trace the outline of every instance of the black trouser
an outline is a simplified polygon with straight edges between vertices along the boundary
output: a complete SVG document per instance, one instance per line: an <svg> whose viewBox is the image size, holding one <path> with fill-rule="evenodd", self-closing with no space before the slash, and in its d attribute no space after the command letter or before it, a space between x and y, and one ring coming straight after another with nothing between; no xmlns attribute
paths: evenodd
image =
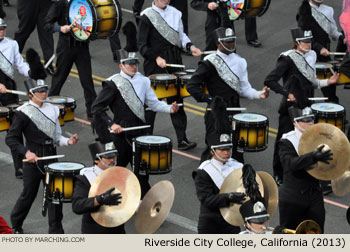
<svg viewBox="0 0 350 252"><path fill-rule="evenodd" d="M175 113L170 114L171 120L176 133L178 144L182 141L186 141L188 140L186 135L187 121L187 116L184 110L184 106L179 106L179 110ZM148 134L153 134L154 122L155 122L156 112L151 111L147 110L145 114L146 120L146 124L151 125L151 127L147 131ZM168 104L171 104L176 101L179 105L179 103L183 103L183 98L179 96L176 96L172 97L166 98Z"/></svg>
<svg viewBox="0 0 350 252"><path fill-rule="evenodd" d="M17 11L19 22L18 29L15 33L14 39L18 42L19 47L19 51L22 52L26 42L29 37L36 27L38 33L40 45L42 49L45 62L46 62L50 59L54 52L54 43L53 34L44 30L44 20L47 13L51 5L51 1L45 0L18 0Z"/></svg>
<svg viewBox="0 0 350 252"><path fill-rule="evenodd" d="M115 147L118 151L117 164L117 166L128 167L126 166L130 163L133 167L132 160L133 162L132 142L132 138L134 137L126 137L125 133L120 133L122 134L114 134L113 136L113 140ZM138 179L140 183L141 189L141 199L142 199L151 187L149 183L149 175L147 174L143 175L142 173L140 176L140 172L139 169L135 169L135 171L133 171Z"/></svg>
<svg viewBox="0 0 350 252"><path fill-rule="evenodd" d="M322 192L318 191L308 191L303 194L296 192L294 188L286 188L282 184L279 197L279 209L280 225L281 225L289 229L295 230L300 223L305 220L312 220L318 223L321 227L322 233L324 233L325 213L324 203L323 199Z"/></svg>
<svg viewBox="0 0 350 252"><path fill-rule="evenodd" d="M41 167L40 171L36 164L24 163L23 170L23 190L20 195L11 213L11 221L13 229L18 229L22 228L23 223L30 210L32 204L36 198L41 180L44 184L45 178L45 173ZM63 227L61 222L63 218L62 208L62 204L55 204L49 203L48 208L49 233L64 233Z"/></svg>
<svg viewBox="0 0 350 252"><path fill-rule="evenodd" d="M109 37L109 41L111 50L112 52L114 62L116 59L117 61L117 58L116 51L120 49L121 49L120 39L119 38L118 33L115 33L113 36Z"/></svg>
<svg viewBox="0 0 350 252"><path fill-rule="evenodd" d="M91 106L96 97L96 93L94 87L92 76L91 61L88 44L75 41L71 36L71 43L67 40L61 38L59 39L56 52L57 52L57 60L56 65L57 67L52 79L52 85L49 91L49 96L55 96L59 95L62 88L69 74L74 62L77 68L80 81L84 91L85 103L87 114L91 114Z"/></svg>
<svg viewBox="0 0 350 252"><path fill-rule="evenodd" d="M256 17L246 17L245 20L245 36L247 41L256 40L258 39L257 30Z"/></svg>
<svg viewBox="0 0 350 252"><path fill-rule="evenodd" d="M283 179L283 168L280 159L278 145L278 141L281 139L282 135L291 131L294 130L294 127L289 115L290 114L280 114L279 119L279 121L278 132L275 140L273 158L273 175Z"/></svg>

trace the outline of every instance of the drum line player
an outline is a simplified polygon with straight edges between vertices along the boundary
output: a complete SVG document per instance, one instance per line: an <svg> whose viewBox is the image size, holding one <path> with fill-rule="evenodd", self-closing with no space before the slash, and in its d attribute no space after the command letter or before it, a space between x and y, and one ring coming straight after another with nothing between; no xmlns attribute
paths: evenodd
<svg viewBox="0 0 350 252"><path fill-rule="evenodd" d="M143 197L143 202L140 206L136 218L136 228L138 233L154 233L164 221L171 209L173 203L175 191L170 181L163 181L144 190L142 186L142 176L135 177L133 173L122 167L113 167L102 171L95 181L90 181L91 186L88 198L95 197L104 210L91 214L93 221L99 225L107 228L121 226L135 214L139 200ZM74 0L69 4L80 12L69 17L72 28L72 36L78 41L86 41L110 37L120 30L121 23L121 9L117 0L107 0L105 5L96 5L94 0L86 0L86 6L77 6ZM130 134L134 137L128 141L130 145L133 171L143 171L145 176L152 175L165 174L171 172L172 162L172 141L169 137L138 134ZM232 126L232 142L239 153L264 151L267 147L268 143L269 121L266 115L254 113L241 113L245 108L229 107L228 111L234 111L230 119ZM74 200L75 176L79 174L83 175L87 171L84 164L72 162L47 162L45 169L46 175L43 202L43 215L45 215L48 204L54 204L70 203ZM191 90L186 89L191 80L192 76L196 74L196 69L185 69L185 65L169 64L169 67L180 69L173 74L161 74L149 76L152 95L159 99L167 98L177 95L183 98L191 96ZM346 120L345 108L339 104L327 103L320 99L309 97L313 101L322 101L311 105L311 109L315 117L315 123L324 123L328 125L323 131L327 132L334 132L343 142ZM343 163L348 163L348 170L336 166L335 171L329 171L332 176L318 175L317 166L313 169L315 178L332 179L332 184L335 189L334 193L341 196L350 191L346 186L349 180L350 160L340 157ZM73 121L76 102L73 97L63 96L51 96L45 101L58 107L58 121L61 127L67 122ZM264 198L270 217L276 209L278 202L278 191L274 181L270 175L265 175L258 172L257 180L261 178L261 189L266 192L270 189L270 198ZM0 131L11 131L13 114L15 110L20 110L28 105L15 104L0 108ZM316 66L318 79L325 79L330 77L333 71L339 69L339 62L328 63L318 62ZM132 66L138 64L138 60L135 56L135 52L119 51L120 64L125 70L124 59L126 65ZM106 186L113 187L117 194L119 189L125 186L127 182L133 185L127 190L121 191L121 197L117 198L119 204L107 203L107 198L114 194ZM243 9L242 16L255 16L264 14L268 7L269 2L263 13L257 12L255 8L250 6L252 1L246 0L239 4L245 4L247 9ZM124 124L121 128L112 130L116 133L131 131L139 131L148 126L143 123L137 125ZM236 208L231 205L226 212L225 220L232 225L241 224L241 220L230 222L235 216L240 215ZM199 85L207 100L215 96L207 85ZM207 55L208 64L215 64L216 50L202 53ZM220 27L219 31L225 35L221 38L235 36L234 31ZM115 216L124 211L128 211L128 215L124 218L117 218L110 223L106 222L111 216ZM47 160L60 158L65 155L43 156L37 159ZM112 124L105 125L104 133L109 133L109 140L117 135L107 131ZM183 104L166 105L169 110L176 112L178 107ZM344 84L350 83L350 78L344 75L339 83ZM128 194L132 200L128 202L123 202L123 194ZM112 81L116 77L114 84L118 87L116 82L120 81L119 77L114 75L107 81ZM99 138L105 144L110 141L99 134ZM235 183L239 183L242 178L234 176ZM18 226L14 230L20 233L24 230ZM268 88L264 88L261 93L268 95ZM311 132L306 135L310 138L316 133ZM153 0L167 4L167 0ZM233 52L225 48L228 56ZM120 94L124 98L123 89L119 89ZM16 94L16 90L4 90L12 93ZM128 179L122 181L117 177L124 177ZM224 75L219 74L219 78L225 79ZM91 11L100 8L105 11ZM103 153L108 152L107 144ZM4 21L0 18L0 28ZM214 65L218 73L221 69ZM211 108L209 104L207 111L209 114ZM136 191L135 195L130 194L130 191ZM273 183L273 187L268 187L269 183ZM161 196L158 191L165 191ZM232 103L236 106L240 101ZM96 13L103 16L95 17ZM310 232L311 228L303 231ZM145 213L152 212L152 216ZM109 13L104 16L100 13Z"/></svg>

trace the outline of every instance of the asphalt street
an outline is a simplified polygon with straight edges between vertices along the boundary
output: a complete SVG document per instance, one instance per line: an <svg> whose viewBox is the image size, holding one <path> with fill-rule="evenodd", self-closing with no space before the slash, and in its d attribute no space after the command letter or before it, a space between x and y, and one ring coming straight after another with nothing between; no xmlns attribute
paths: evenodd
<svg viewBox="0 0 350 252"><path fill-rule="evenodd" d="M168 114L158 113L155 125L154 134L170 137L173 141L173 167L170 173L163 175L152 175L150 180L152 185L162 180L170 180L175 188L175 200L169 216L162 226L155 232L160 234L171 233L179 234L186 233L196 233L196 224L199 213L199 202L196 196L195 189L191 174L199 165L199 157L205 146L204 141L204 121L203 117L206 104L197 102L190 97L185 99L185 108L187 115L187 135L190 140L198 143L197 148L187 151L178 151L175 133ZM273 69L280 53L293 47L290 29L297 27L295 16L301 0L274 0L264 16L257 18L259 39L263 45L259 48L254 48L247 45L244 33L244 20L239 20L234 23L237 35L237 53L246 59L248 64L249 81L253 87L259 90L263 88L263 82L268 73ZM92 166L92 160L87 145L94 141L95 137L90 126L86 124L86 118L83 93L75 65L62 90L61 95L71 96L76 100L77 108L75 112L76 120L65 124L62 128L63 133L67 136L71 133L79 133L80 140L77 145L70 147L63 147L58 149L59 154L65 154L65 158L59 161L81 162L87 166ZM272 155L278 124L278 115L277 110L281 96L272 92L267 100L241 100L241 106L247 108L247 112L263 114L269 118L270 132L268 140L268 148L264 151L245 154L245 162L251 164L258 171L265 171L272 174ZM0 213L9 223L11 211L22 189L22 180L15 179L13 166L9 148L5 144L6 132L0 132ZM101 81L119 71L118 66L113 60L108 40L101 39L90 42L90 50L95 88L98 93L101 89ZM350 203L350 196L339 197L332 194L325 197L326 217L325 232L333 234L338 233L350 233L350 228L345 217L346 210ZM47 219L41 216L42 187L24 223L23 228L25 233L48 233ZM197 47L204 49L205 43L204 26L206 13L193 10L189 5L189 37ZM70 203L65 203L63 224L66 233L80 233L81 216L75 215L72 211ZM10 0L11 6L5 8L7 15L7 36L13 38L18 24L16 9L17 0ZM123 11L123 23L130 21L136 22L130 11L133 1L127 0L120 0ZM346 90L343 86L338 86L337 91L341 103L347 111L350 107L348 98L350 90ZM34 31L25 46L25 50L32 47L36 49L42 55L36 31ZM338 15L340 15L343 1L324 1L334 8L336 19L339 27ZM183 55L183 61L187 68L196 68L199 58ZM133 216L126 224L126 233L136 233ZM18 89L25 91L22 76L16 75ZM278 219L278 208L270 222L270 226L277 226ZM125 36L120 33L121 45L125 47ZM146 0L144 8L149 7L152 1ZM51 86L51 76L45 81ZM321 92L317 89L316 96L321 96ZM138 71L143 72L141 63ZM57 44L57 34L55 34L55 44ZM335 48L336 42L331 47Z"/></svg>

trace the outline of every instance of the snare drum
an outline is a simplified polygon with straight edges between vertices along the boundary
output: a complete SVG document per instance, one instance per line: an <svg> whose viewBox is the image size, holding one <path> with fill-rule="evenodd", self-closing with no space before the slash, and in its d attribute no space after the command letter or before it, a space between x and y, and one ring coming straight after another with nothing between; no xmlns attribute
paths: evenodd
<svg viewBox="0 0 350 252"><path fill-rule="evenodd" d="M315 115L315 123L327 123L335 126L344 131L345 127L345 120L346 116L344 107L341 105L333 103L316 103L311 105L312 110Z"/></svg>
<svg viewBox="0 0 350 252"><path fill-rule="evenodd" d="M71 31L72 35L76 40L81 41L91 40L110 37L119 31L122 21L122 14L120 5L117 0L71 0L69 4L69 22L72 27Z"/></svg>
<svg viewBox="0 0 350 252"><path fill-rule="evenodd" d="M179 93L181 97L187 97L191 96L189 92L187 90L187 84L190 79L191 79L192 75L188 74L186 74L179 77L180 80L178 85L179 87ZM201 87L206 94L208 94L208 89L207 91L206 85L202 84Z"/></svg>
<svg viewBox="0 0 350 252"><path fill-rule="evenodd" d="M177 95L177 91L176 82L177 78L175 75L169 74L153 74L155 75L150 75L149 78L151 82L151 86L154 91L156 95L159 99L165 98L172 97Z"/></svg>
<svg viewBox="0 0 350 252"><path fill-rule="evenodd" d="M259 114L249 113L240 113L233 116L233 130L235 131L235 135L234 140L237 144L237 151L242 152L256 152L266 150L268 142L268 138L269 122L267 117L263 115Z"/></svg>
<svg viewBox="0 0 350 252"><path fill-rule="evenodd" d="M14 104L10 104L6 106L9 110L10 125L12 123L14 112L17 108L23 105L23 104L27 102L28 101L19 101L19 103Z"/></svg>
<svg viewBox="0 0 350 252"><path fill-rule="evenodd" d="M331 70L333 66L331 65L333 64L327 63L317 62L315 65L317 77L319 79L328 79L333 75Z"/></svg>
<svg viewBox="0 0 350 252"><path fill-rule="evenodd" d="M53 163L48 165L46 171L46 186L48 186L45 191L47 193L46 198L51 202L71 202L72 200L74 185L74 176L78 175L81 169L86 166L80 163L70 162L59 162Z"/></svg>
<svg viewBox="0 0 350 252"><path fill-rule="evenodd" d="M135 149L134 158L134 165L141 170L146 170L150 174L163 174L171 172L172 162L172 141L170 138L162 136L146 135L148 136L141 136L134 139L133 144Z"/></svg>
<svg viewBox="0 0 350 252"><path fill-rule="evenodd" d="M0 132L3 131L7 131L9 129L10 125L10 113L8 108L4 107L0 107Z"/></svg>
<svg viewBox="0 0 350 252"><path fill-rule="evenodd" d="M51 101L51 103L60 105L64 106L64 111L65 111L63 119L64 122L74 121L75 116L74 112L76 107L76 102L74 98L65 96L52 96L47 98Z"/></svg>
<svg viewBox="0 0 350 252"><path fill-rule="evenodd" d="M229 10L229 15L231 20L236 20L234 19L249 17L262 16L267 10L270 4L270 0L234 0L236 1L231 1L229 4L230 9Z"/></svg>
<svg viewBox="0 0 350 252"><path fill-rule="evenodd" d="M65 112L65 107L62 105L58 104L54 104L54 106L57 106L59 110L59 114L58 118L60 125L60 126L64 126L65 120L64 122Z"/></svg>

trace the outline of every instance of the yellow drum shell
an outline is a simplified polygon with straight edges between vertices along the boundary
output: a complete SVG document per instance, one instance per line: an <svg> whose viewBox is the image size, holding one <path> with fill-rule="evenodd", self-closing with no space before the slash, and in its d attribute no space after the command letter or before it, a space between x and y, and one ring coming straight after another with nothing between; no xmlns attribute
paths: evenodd
<svg viewBox="0 0 350 252"><path fill-rule="evenodd" d="M71 199L73 194L73 177L56 177L51 181L50 188L50 196L53 197L53 192L57 190L60 192L63 192L63 198L66 199Z"/></svg>
<svg viewBox="0 0 350 252"><path fill-rule="evenodd" d="M3 131L7 131L10 127L9 113L9 109L5 107L0 107L0 132Z"/></svg>
<svg viewBox="0 0 350 252"><path fill-rule="evenodd" d="M171 151L167 151L165 150L163 151L149 151L151 152L146 151L142 151L141 156L141 160L150 166L150 170L153 171L165 171L169 166L171 162Z"/></svg>
<svg viewBox="0 0 350 252"><path fill-rule="evenodd" d="M153 74L155 75L150 75L149 78L151 81L151 86L154 91L156 95L159 99L177 96L178 92L177 90L176 81L177 79L175 75L169 74Z"/></svg>

